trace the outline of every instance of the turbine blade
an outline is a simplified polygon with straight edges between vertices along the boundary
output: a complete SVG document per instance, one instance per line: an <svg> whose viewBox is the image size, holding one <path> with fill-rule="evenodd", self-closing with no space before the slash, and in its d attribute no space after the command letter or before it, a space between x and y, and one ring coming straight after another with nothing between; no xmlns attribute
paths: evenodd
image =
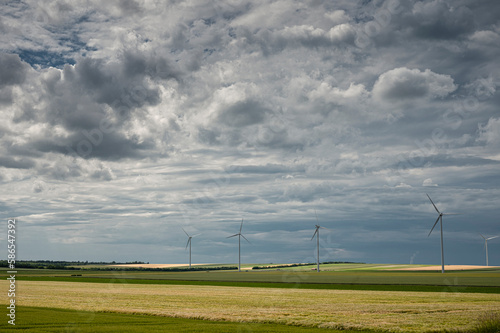
<svg viewBox="0 0 500 333"><path fill-rule="evenodd" d="M243 221L243 217L241 222L240 229L240 234L242 230Z"/></svg>
<svg viewBox="0 0 500 333"><path fill-rule="evenodd" d="M500 236L495 236L487 238L487 240L489 240L500 237Z"/></svg>
<svg viewBox="0 0 500 333"><path fill-rule="evenodd" d="M182 228L181 228L188 237L190 237L188 233Z"/></svg>
<svg viewBox="0 0 500 333"><path fill-rule="evenodd" d="M443 213L443 215L463 215L463 213Z"/></svg>
<svg viewBox="0 0 500 333"><path fill-rule="evenodd" d="M312 241L318 232L318 229L316 229L311 239Z"/></svg>
<svg viewBox="0 0 500 333"><path fill-rule="evenodd" d="M235 236L241 235L239 234L235 234L227 237L226 238L236 237Z"/></svg>
<svg viewBox="0 0 500 333"><path fill-rule="evenodd" d="M188 246L191 241L191 238L188 238L188 240L185 248L186 250Z"/></svg>
<svg viewBox="0 0 500 333"><path fill-rule="evenodd" d="M479 234L482 238L486 240L486 236L485 238L480 232Z"/></svg>
<svg viewBox="0 0 500 333"><path fill-rule="evenodd" d="M434 207L436 211L440 214L442 213L439 211L434 203L428 194L426 192L426 194Z"/></svg>
<svg viewBox="0 0 500 333"><path fill-rule="evenodd" d="M438 223L441 216L439 216L436 221L429 233L428 236L429 237L437 223Z"/></svg>
<svg viewBox="0 0 500 333"><path fill-rule="evenodd" d="M318 223L319 223L316 210L315 208L315 215L317 222Z"/></svg>
<svg viewBox="0 0 500 333"><path fill-rule="evenodd" d="M241 238L242 237L250 244L251 244L246 238L245 236L241 234Z"/></svg>

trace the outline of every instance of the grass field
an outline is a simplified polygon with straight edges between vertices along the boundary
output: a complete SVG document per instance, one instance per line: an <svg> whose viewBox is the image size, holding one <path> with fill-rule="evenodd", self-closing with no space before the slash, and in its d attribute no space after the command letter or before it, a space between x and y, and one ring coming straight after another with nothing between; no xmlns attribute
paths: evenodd
<svg viewBox="0 0 500 333"><path fill-rule="evenodd" d="M300 327L331 332L338 330L367 330L371 332L469 332L483 314L500 313L500 273L498 269L448 272L444 274L433 272L389 271L386 265L367 265L366 269L351 264L343 267L339 265L319 273L308 270L262 270L246 272L224 271L172 272L140 271L118 271L18 270L17 283L18 324L35 331L64 331L69 322L81 332L102 331L130 331L120 322L129 323L132 331L150 331L161 330L162 325L170 325L171 332L282 332L292 332ZM64 322L51 321L58 316L69 319ZM7 288L7 281L0 280L0 288Z"/></svg>
<svg viewBox="0 0 500 333"><path fill-rule="evenodd" d="M8 329L14 331L73 332L87 333L102 332L249 332L294 333L336 333L341 331L304 327L294 327L275 324L243 323L212 321L147 315L111 313L102 313L87 311L79 311L64 309L32 307L18 307L20 315L16 326L6 327L5 323L0 324L0 329Z"/></svg>

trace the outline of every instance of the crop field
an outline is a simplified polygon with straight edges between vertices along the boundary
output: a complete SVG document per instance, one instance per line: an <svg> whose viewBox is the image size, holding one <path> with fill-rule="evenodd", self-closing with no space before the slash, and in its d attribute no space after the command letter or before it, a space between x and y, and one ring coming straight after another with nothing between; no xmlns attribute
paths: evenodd
<svg viewBox="0 0 500 333"><path fill-rule="evenodd" d="M421 332L454 328L464 328L473 325L476 318L482 313L500 310L500 294L411 292L338 290L297 289L178 285L83 283L48 281L19 281L20 294L17 298L20 305L67 309L79 311L110 312L133 314L144 314L216 321L269 323L338 329L366 329L408 332Z"/></svg>
<svg viewBox="0 0 500 333"><path fill-rule="evenodd" d="M163 272L149 271L109 271L19 270L17 283L18 329L23 327L23 312L28 311L31 319L24 322L24 328L32 330L63 331L68 322L82 332L101 331L125 331L119 322L138 322L130 325L132 331L160 331L164 325L171 325L171 331L188 332L236 332L281 332L308 331L365 330L373 332L468 332L475 326L482 315L500 313L500 272L496 269L476 271L457 271L444 274L433 272L391 271L370 266L366 270L351 266L318 273L307 270L263 270L243 272L229 271ZM57 317L62 310L63 322L42 319ZM0 280L0 288L7 288L7 281Z"/></svg>

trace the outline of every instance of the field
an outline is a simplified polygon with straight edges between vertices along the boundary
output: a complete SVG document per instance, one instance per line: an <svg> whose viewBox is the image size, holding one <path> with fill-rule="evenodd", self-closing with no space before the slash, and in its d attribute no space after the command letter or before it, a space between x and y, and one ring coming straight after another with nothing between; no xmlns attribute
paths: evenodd
<svg viewBox="0 0 500 333"><path fill-rule="evenodd" d="M339 332L335 331L313 328L288 326L275 324L241 323L201 320L134 314L130 315L118 313L98 313L90 311L78 311L63 309L32 307L21 307L17 310L23 314L17 326L8 328L13 331L17 330L39 332L78 332L82 333L109 332L261 332L286 333ZM5 324L0 326L5 329Z"/></svg>
<svg viewBox="0 0 500 333"><path fill-rule="evenodd" d="M137 320L137 325L131 324L135 331L152 331L163 325L173 325L171 331L222 331L277 332L305 328L309 331L364 330L375 332L466 332L476 326L481 315L500 313L500 272L497 267L486 270L456 271L443 274L437 272L388 270L386 265L346 266L338 265L330 270L318 273L298 268L251 271L247 272L221 271L184 272L28 270L19 271L16 300L18 307L18 328L22 328L24 310L34 314L25 326L34 330L55 325L50 331L64 331L63 325L79 326L80 331L123 331L117 323ZM57 316L58 311L65 311L65 323L42 322L44 317ZM0 280L3 289L7 287L7 281Z"/></svg>

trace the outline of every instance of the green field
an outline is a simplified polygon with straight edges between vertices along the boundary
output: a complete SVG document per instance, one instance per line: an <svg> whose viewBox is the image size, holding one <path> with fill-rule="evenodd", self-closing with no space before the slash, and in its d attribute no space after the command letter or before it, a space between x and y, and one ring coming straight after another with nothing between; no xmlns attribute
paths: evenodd
<svg viewBox="0 0 500 333"><path fill-rule="evenodd" d="M17 275L18 329L53 332L64 331L70 323L81 332L102 331L158 331L167 326L171 332L291 332L351 330L366 330L370 332L472 332L481 315L500 313L500 271L496 269L446 272L400 271L388 270L387 265L335 264L318 273L307 267L249 271L196 271L190 272L77 270L19 269ZM0 286L7 286L7 281L0 281Z"/></svg>
<svg viewBox="0 0 500 333"><path fill-rule="evenodd" d="M74 332L88 333L93 332L264 332L283 333L287 332L296 333L330 332L334 333L342 331L315 328L288 326L276 324L242 323L202 320L133 314L109 313L51 308L31 307L18 307L19 317L16 326L7 326L5 322L0 325L0 329L8 329L13 331Z"/></svg>

